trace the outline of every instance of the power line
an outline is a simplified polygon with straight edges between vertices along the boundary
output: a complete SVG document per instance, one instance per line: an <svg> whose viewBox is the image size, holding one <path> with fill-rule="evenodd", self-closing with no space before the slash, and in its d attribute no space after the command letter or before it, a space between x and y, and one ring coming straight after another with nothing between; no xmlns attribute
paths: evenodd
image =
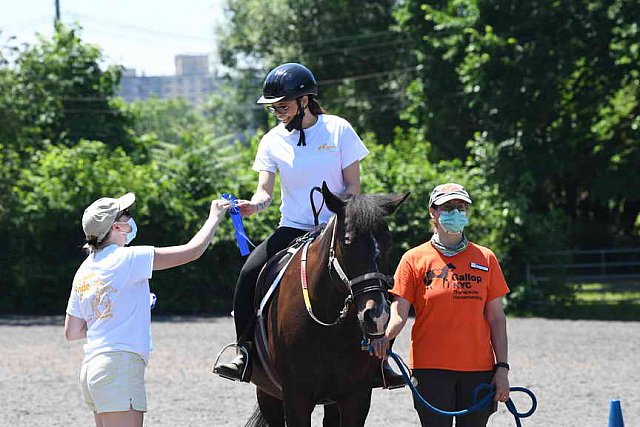
<svg viewBox="0 0 640 427"><path fill-rule="evenodd" d="M92 21L100 25L105 25L111 28L129 29L134 31L166 36L172 38L179 37L185 39L189 39L201 41L214 41L214 38L178 33L137 26L108 20L100 19L72 12L69 14L78 19Z"/></svg>
<svg viewBox="0 0 640 427"><path fill-rule="evenodd" d="M367 33L365 34L354 34L330 38L326 38L324 37L306 41L301 42L297 43L301 46L307 46L315 44L319 45L322 44L330 44L343 41L358 40L370 38L374 38L379 36L388 35L397 35L402 33L400 33L388 30L383 30L383 31Z"/></svg>
<svg viewBox="0 0 640 427"><path fill-rule="evenodd" d="M362 45L358 44L353 46L337 47L317 52L312 52L309 56L321 56L354 52L359 51L375 48L377 49L384 46L394 45L403 42L411 40L403 36L395 39L391 39L384 42L376 42Z"/></svg>

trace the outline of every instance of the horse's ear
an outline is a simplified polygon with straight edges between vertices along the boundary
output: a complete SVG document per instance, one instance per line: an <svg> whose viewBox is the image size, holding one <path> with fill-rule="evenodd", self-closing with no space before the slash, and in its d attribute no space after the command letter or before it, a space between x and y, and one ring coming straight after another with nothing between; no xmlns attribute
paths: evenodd
<svg viewBox="0 0 640 427"><path fill-rule="evenodd" d="M322 192L327 208L331 211L337 214L343 212L345 207L346 203L343 201L336 195L330 191L325 181L323 181L322 188Z"/></svg>
<svg viewBox="0 0 640 427"><path fill-rule="evenodd" d="M383 210L384 210L386 215L390 215L394 213L401 204L405 202L405 200L410 196L410 192L405 193L407 194L401 195L393 195L385 202L380 205Z"/></svg>

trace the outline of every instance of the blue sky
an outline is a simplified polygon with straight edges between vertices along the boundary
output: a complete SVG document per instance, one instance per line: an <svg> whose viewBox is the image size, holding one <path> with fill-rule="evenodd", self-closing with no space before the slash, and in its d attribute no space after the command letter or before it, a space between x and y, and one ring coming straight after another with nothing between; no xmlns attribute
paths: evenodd
<svg viewBox="0 0 640 427"><path fill-rule="evenodd" d="M82 39L100 46L108 62L120 64L137 70L138 74L155 75L169 75L174 73L174 55L179 54L216 53L215 26L223 22L223 0L71 0L60 0L62 22L79 22L83 28ZM17 43L33 43L37 32L47 36L51 36L55 11L55 0L4 0L0 14L0 43L4 44L9 36L16 36Z"/></svg>

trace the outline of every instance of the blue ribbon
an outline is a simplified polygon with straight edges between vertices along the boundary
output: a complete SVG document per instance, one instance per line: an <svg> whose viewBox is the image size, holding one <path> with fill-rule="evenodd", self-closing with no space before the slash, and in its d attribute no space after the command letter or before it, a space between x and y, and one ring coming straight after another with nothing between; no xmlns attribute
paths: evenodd
<svg viewBox="0 0 640 427"><path fill-rule="evenodd" d="M221 198L230 202L231 204L229 211L235 231L235 235L241 256L249 255L250 251L248 244L254 247L256 247L247 236L244 229L240 210L237 206L237 200L234 195L227 193L222 193Z"/></svg>

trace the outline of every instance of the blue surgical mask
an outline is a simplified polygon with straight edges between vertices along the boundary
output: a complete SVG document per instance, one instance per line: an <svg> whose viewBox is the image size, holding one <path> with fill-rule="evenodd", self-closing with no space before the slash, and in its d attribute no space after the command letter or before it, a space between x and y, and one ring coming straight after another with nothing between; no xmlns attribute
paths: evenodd
<svg viewBox="0 0 640 427"><path fill-rule="evenodd" d="M136 237L137 233L137 226L133 218L130 218L127 222L130 226L131 227L131 231L126 235L126 245L130 244L132 240Z"/></svg>
<svg viewBox="0 0 640 427"><path fill-rule="evenodd" d="M439 219L438 221L445 231L449 233L461 233L469 221L466 215L466 212L461 212L457 209L454 209L448 212L444 211L440 213Z"/></svg>

